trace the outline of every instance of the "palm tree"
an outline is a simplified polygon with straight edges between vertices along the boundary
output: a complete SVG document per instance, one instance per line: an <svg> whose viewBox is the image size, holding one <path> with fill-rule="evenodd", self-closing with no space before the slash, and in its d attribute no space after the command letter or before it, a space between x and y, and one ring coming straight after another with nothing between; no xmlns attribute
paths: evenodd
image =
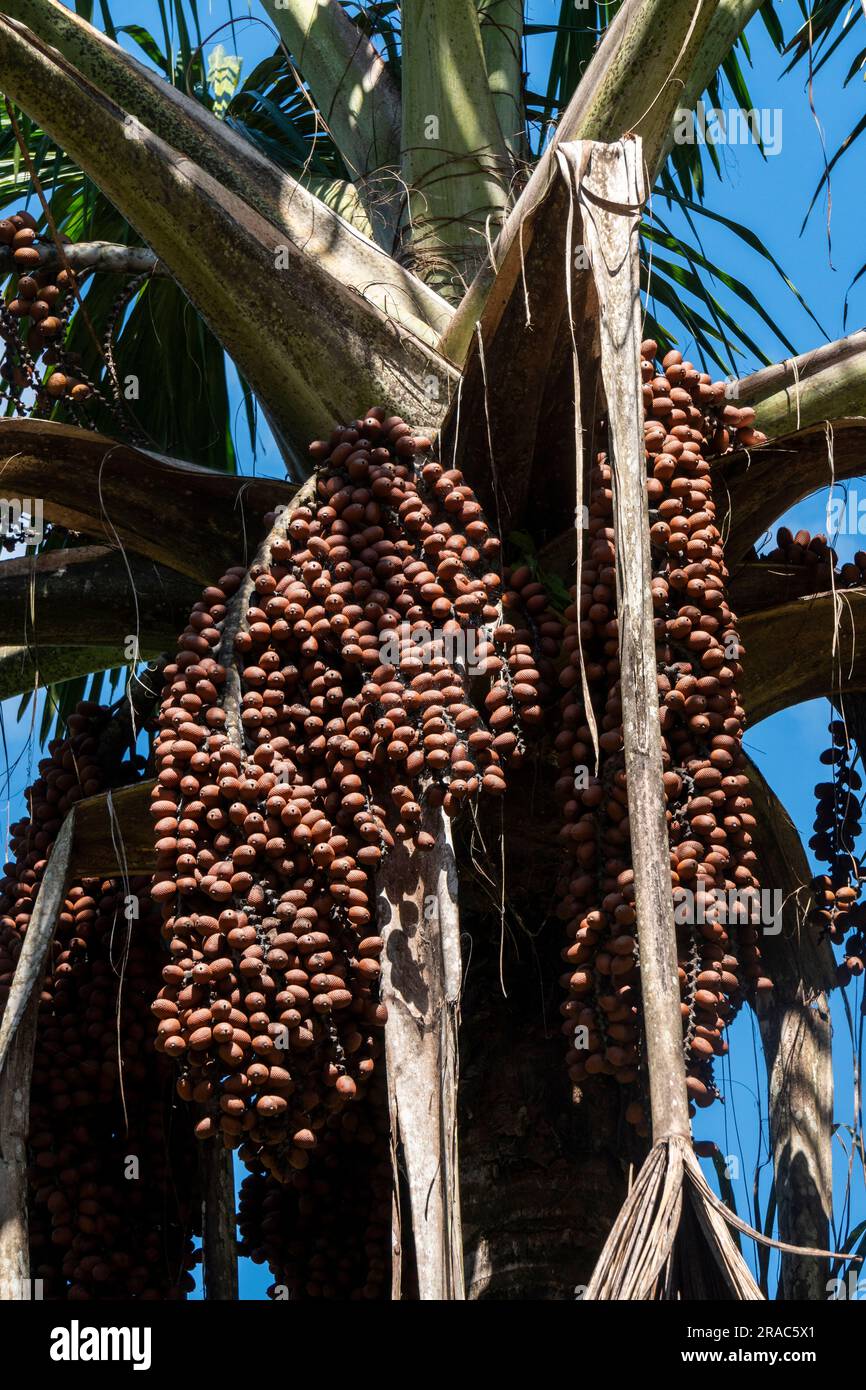
<svg viewBox="0 0 866 1390"><path fill-rule="evenodd" d="M220 46L206 66L196 4L177 2L160 38L137 24L123 27L149 63L120 47L107 3L95 28L90 3L69 10L54 0L7 0L0 22L0 84L8 105L0 136L0 197L19 199L24 165L48 264L76 271L81 288L66 340L91 399L22 416L22 393L8 392L0 443L6 492L43 500L51 534L35 556L0 568L0 608L18 632L35 610L37 639L0 650L0 694L25 695L38 679L63 717L95 674L123 665L130 633L143 661L167 651L201 587L254 551L267 515L291 502L308 471L306 445L374 401L440 437L497 523L556 594L574 578L574 360L584 401L599 384L599 316L594 291L574 273L575 186L562 172L574 143L639 137L644 183L698 217L705 174L698 148L674 143L677 119L726 78L740 106L751 105L739 58L742 31L759 10L776 42L784 42L772 7L749 0L640 0L561 7L546 94L532 92L523 69L523 39L534 31L517 0L424 0L356 5L330 0L262 0L279 43L241 84L238 64ZM404 1216L421 1297L461 1297L480 1297L566 1297L587 1281L625 1196L627 1165L645 1152L622 1132L617 1098L605 1087L570 1098L537 997L555 999L558 946L537 929L557 861L550 769L541 761L520 778L501 815L463 833L439 921L444 935L474 942L460 1007L460 1077L454 1059L458 1008L441 958L428 957L431 1039L401 1067L390 1058L393 1119L405 1166ZM834 593L815 593L795 567L760 565L754 547L769 523L824 482L830 434L837 481L861 471L866 333L796 356L736 380L734 353L754 346L711 292L701 251L677 239L657 213L643 220L644 261L653 258L653 304L730 378L737 404L754 406L765 446L726 453L715 468L728 500L727 564L736 568L734 601L751 659L744 698L752 722L806 698L842 695L831 679ZM832 1083L825 995L836 979L829 946L802 932L809 870L791 823L756 769L751 770L763 861L788 889L785 933L767 947L777 992L759 1009L768 1070L780 1238L826 1251L831 1204L827 1092ZM53 852L40 918L48 932L64 880L117 869L109 815L119 819L128 873L149 873L153 857L140 786L82 803ZM205 1248L214 1290L230 1291L231 1170L215 1156L208 1174L212 1235ZM252 447L262 412L289 481L235 474L236 380ZM821 1297L828 1271L820 1259L785 1255L783 1293ZM383 875L385 901L429 889L428 871L402 861ZM504 936L524 968L506 996L497 984ZM839 6L820 5L818 41L833 45ZM433 1119L418 1108L418 1089L432 1080L442 1089ZM508 865L508 911L501 896L502 870L483 847L501 840ZM5 1078L28 1076L21 1030ZM860 654L845 677L846 696L865 686ZM791 648L808 602L811 649ZM795 62L814 52L801 33L792 42ZM432 1236L426 1218L431 1190L440 1208ZM852 624L859 631L862 593L851 591ZM671 331L649 320L664 349ZM7 1009L7 1046L19 1015Z"/></svg>

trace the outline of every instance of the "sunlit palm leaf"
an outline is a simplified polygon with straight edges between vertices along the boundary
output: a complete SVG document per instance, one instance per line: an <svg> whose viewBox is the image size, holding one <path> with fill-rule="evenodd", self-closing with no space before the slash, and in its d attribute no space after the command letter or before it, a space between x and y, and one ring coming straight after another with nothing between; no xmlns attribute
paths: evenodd
<svg viewBox="0 0 866 1390"><path fill-rule="evenodd" d="M349 179L349 173L334 143L317 114L309 96L292 70L282 49L278 49L273 55L259 63L243 83L228 107L226 119L233 128L253 141L272 159L289 172L296 174L300 171L336 178Z"/></svg>
<svg viewBox="0 0 866 1390"><path fill-rule="evenodd" d="M733 325L730 321L722 317L723 311L717 300L708 293L698 271L702 268L735 293L751 308L760 315L771 330L776 333L792 353L794 348L778 332L773 321L746 286L709 261L705 256L694 248L685 246L681 240L668 232L658 218L658 228L651 225L644 227L644 239L686 258L688 270L653 253L652 263L654 274L663 273L693 294L707 308L723 339L728 342L724 329ZM756 353L760 351L739 326L735 326L735 336Z"/></svg>
<svg viewBox="0 0 866 1390"><path fill-rule="evenodd" d="M690 265L686 268L655 254L653 258L654 270L665 275L677 285L691 294L708 307L720 331L724 328L733 336L728 340L732 347L738 338L759 360L768 365L772 361L745 331L734 316L712 295L708 293L700 277ZM690 263L695 260L694 252L685 254ZM784 343L788 342L777 329L773 329ZM652 228L644 230L647 236L653 235ZM789 344L789 350L793 353L794 349Z"/></svg>
<svg viewBox="0 0 866 1390"><path fill-rule="evenodd" d="M854 31L859 17L862 21L863 13L859 0L815 0L814 4L800 7L804 16L804 22L785 46L785 51L792 55L786 71L790 71L795 65L808 60L810 47L812 51L812 69L814 73L841 39L847 39Z"/></svg>
<svg viewBox="0 0 866 1390"><path fill-rule="evenodd" d="M765 258L784 282L787 288L813 320L816 325L826 337L825 331L810 309L803 297L777 260L766 247L761 239L745 225L720 213L695 202L685 202L680 204L686 211L697 214L724 226L753 250Z"/></svg>
<svg viewBox="0 0 866 1390"><path fill-rule="evenodd" d="M864 263L854 275L846 291L843 314L843 328L847 327L848 313L848 302L850 293L853 288L866 274L866 263Z"/></svg>
<svg viewBox="0 0 866 1390"><path fill-rule="evenodd" d="M866 128L866 113L858 119L850 132L827 162L814 192L801 228L801 234L822 190L828 183L833 169L842 157L863 133Z"/></svg>
<svg viewBox="0 0 866 1390"><path fill-rule="evenodd" d="M664 351L676 345L686 347L691 339L703 364L716 366L724 373L735 372L737 325L726 321L718 312L718 303L711 299L709 307L711 318L705 317L683 294L684 289L695 295L696 276L671 263L653 261L644 260L641 267L641 286L647 298L646 335L656 338ZM673 327L663 327L656 314L656 302L668 311ZM758 348L754 355L767 362Z"/></svg>
<svg viewBox="0 0 866 1390"><path fill-rule="evenodd" d="M805 21L784 49L792 55L786 71L790 71L798 65L807 65L810 79L814 78L844 43L857 46L844 81L846 86L862 68L866 59L866 48L862 45L866 32L866 13L860 0L817 0L811 10L802 6ZM828 185L832 171L843 155L849 151L866 129L866 114L854 124L849 134L827 160L803 222L804 227L823 188Z"/></svg>
<svg viewBox="0 0 866 1390"><path fill-rule="evenodd" d="M782 25L774 5L774 0L769 0L760 7L759 13L767 31L777 51L781 52L784 47L784 35Z"/></svg>
<svg viewBox="0 0 866 1390"><path fill-rule="evenodd" d="M384 0L380 3L366 3L362 0L348 0L345 6L354 22L361 31L370 37L382 53L392 74L399 85L401 60L400 39L400 7L396 0Z"/></svg>
<svg viewBox="0 0 866 1390"><path fill-rule="evenodd" d="M164 53L150 33L143 26L135 24L122 25L117 32L129 35L139 47L143 53L162 73L167 78L171 80L172 75L170 62L168 56Z"/></svg>

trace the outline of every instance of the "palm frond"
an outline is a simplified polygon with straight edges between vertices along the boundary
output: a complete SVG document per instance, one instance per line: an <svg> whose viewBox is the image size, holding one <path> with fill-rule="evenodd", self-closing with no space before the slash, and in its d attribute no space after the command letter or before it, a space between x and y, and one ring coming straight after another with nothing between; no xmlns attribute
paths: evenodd
<svg viewBox="0 0 866 1390"><path fill-rule="evenodd" d="M584 7L577 8L571 0L560 0L559 18L556 24L525 23L524 30L526 37L555 34L546 89L543 94L527 89L524 95L529 126L538 128L535 150L538 154L545 143L548 130L572 97L589 63L601 37L621 6L622 0L592 0Z"/></svg>
<svg viewBox="0 0 866 1390"><path fill-rule="evenodd" d="M846 291L843 312L843 328L847 328L848 312L848 306L850 293L853 288L866 274L866 262L865 262L854 275L851 280Z"/></svg>
<svg viewBox="0 0 866 1390"><path fill-rule="evenodd" d="M766 0L759 10L759 14L773 44L779 53L784 50L784 35L782 25L775 8L775 0Z"/></svg>
<svg viewBox="0 0 866 1390"><path fill-rule="evenodd" d="M723 322L734 329L736 336L756 354L760 351L714 297L708 293L698 271L704 270L739 297L743 303L753 310L779 339L791 354L795 351L794 346L780 330L752 291L741 281L710 260L694 247L686 245L681 238L672 235L662 222L656 217L657 226L649 225L644 228L644 238L674 253L685 257L688 269L665 260L654 254L653 265L655 270L665 273L679 285L694 294L707 306L718 326Z"/></svg>
<svg viewBox="0 0 866 1390"><path fill-rule="evenodd" d="M812 55L811 63L813 74L817 69L817 65L823 63L841 40L846 39L856 31L854 27L858 20L863 18L862 8L856 0L817 0L808 7L801 5L805 20L786 45L784 51L792 55L786 71L809 59L810 48Z"/></svg>
<svg viewBox="0 0 866 1390"><path fill-rule="evenodd" d="M234 95L226 112L226 120L238 133L247 137L282 168L296 176L300 173L349 180L350 174L335 144L319 116L308 92L300 82L283 49L278 47L274 54L258 63Z"/></svg>
<svg viewBox="0 0 866 1390"><path fill-rule="evenodd" d="M668 206L674 207L683 214L698 243L698 249L691 248L663 224L657 212L653 214L654 219L670 238L664 244L668 250L676 252L690 262L693 267L717 279L760 316L782 344L791 352L791 346L786 336L779 331L774 321L768 317L759 301L747 285L729 274L715 262L710 262L702 251L696 220L702 218L723 227L747 247L762 257L780 278L788 291L813 322L825 339L829 340L828 334L794 283L761 239L744 224L683 195L673 187L666 170L661 179L661 188Z"/></svg>
<svg viewBox="0 0 866 1390"><path fill-rule="evenodd" d="M832 171L841 158L853 145L866 129L866 112L857 121L848 135L841 143L827 162L816 187L801 227L801 234L822 190L829 182Z"/></svg>
<svg viewBox="0 0 866 1390"><path fill-rule="evenodd" d="M737 354L736 349L723 326L702 315L683 294L683 288L675 283L675 276L671 274L656 274L657 267L652 262L652 272L648 261L641 261L641 285L647 304L644 323L646 335L655 338L664 352L677 345L683 346L693 341L702 363L712 364L726 374L737 370L732 366ZM659 304L669 312L671 326L667 326L658 318L656 310Z"/></svg>

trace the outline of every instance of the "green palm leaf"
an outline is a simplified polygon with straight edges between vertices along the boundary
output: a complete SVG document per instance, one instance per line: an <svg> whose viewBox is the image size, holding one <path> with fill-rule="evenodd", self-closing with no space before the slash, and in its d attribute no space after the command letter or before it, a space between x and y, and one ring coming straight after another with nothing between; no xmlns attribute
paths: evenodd
<svg viewBox="0 0 866 1390"><path fill-rule="evenodd" d="M759 237L744 224L708 208L701 203L674 194L669 200L674 203L687 215L692 226L691 214L696 214L725 227L751 249L763 257L779 276L789 291L812 320L823 335L827 337L826 331L815 316L804 298L778 261L767 248ZM666 197L668 194L668 185L663 182ZM770 324L774 331L776 325Z"/></svg>
<svg viewBox="0 0 866 1390"><path fill-rule="evenodd" d="M821 190L828 184L833 169L846 152L866 129L866 113L858 119L849 134L841 143L831 158L826 163L801 226L801 234L820 194Z"/></svg>

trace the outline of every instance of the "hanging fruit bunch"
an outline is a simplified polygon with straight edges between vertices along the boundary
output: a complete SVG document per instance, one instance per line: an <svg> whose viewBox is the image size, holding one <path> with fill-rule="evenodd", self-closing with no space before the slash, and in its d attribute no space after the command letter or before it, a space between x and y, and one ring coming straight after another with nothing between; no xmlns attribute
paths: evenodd
<svg viewBox="0 0 866 1390"><path fill-rule="evenodd" d="M264 558L247 571L234 568L202 593L167 676L155 749L159 782L153 796L157 859L153 896L164 906L164 934L171 956L156 1003L160 1048L179 1062L179 1094L205 1108L196 1130L203 1140L217 1134L249 1164L290 1182L311 1165L331 1119L363 1098L381 1055L384 1009L377 997L382 942L376 933L374 872L396 839L410 838L423 850L435 843L424 817L438 807L449 817L482 792L500 796L552 689L559 628L540 586L525 571L503 592L497 541L461 473L428 457L431 442L377 407L310 449L317 471L309 503L296 505L279 520Z"/></svg>
<svg viewBox="0 0 866 1390"><path fill-rule="evenodd" d="M723 1035L747 992L771 987L761 970L758 944L760 900L750 831L754 825L741 746L745 715L736 694L743 652L726 595L727 570L716 515L709 459L714 453L764 442L754 427L754 412L724 403L724 389L673 351L656 367L657 344L648 341L642 348L647 490L650 513L658 685L688 1092L693 1105L708 1106L718 1095L711 1064L728 1049ZM564 809L562 835L568 866L559 884L561 918L566 922L564 1031L572 1044L568 1053L569 1077L580 1085L595 1075L609 1075L633 1090L626 1117L645 1133L642 1085L640 970L623 746L611 467L602 453L590 475L589 540L579 595L573 590L563 642L561 726L555 742L561 774L556 788ZM582 703L580 661L584 661L592 710ZM592 721L598 731L599 763L595 769Z"/></svg>
<svg viewBox="0 0 866 1390"><path fill-rule="evenodd" d="M249 1173L241 1186L239 1201L240 1252L258 1264L268 1263L275 1277L268 1294L274 1299L380 1299L389 1297L392 1190L388 1110L382 1080L373 1080L364 1100L328 1118L308 1170L296 1174L291 1184L280 1183L263 1169Z"/></svg>
<svg viewBox="0 0 866 1390"><path fill-rule="evenodd" d="M816 876L811 883L815 905L810 919L836 944L844 946L844 956L838 968L839 984L845 986L853 976L862 974L866 955L866 905L859 901L863 870L854 850L861 830L861 808L858 793L863 785L860 775L850 764L850 744L845 722L833 718L828 726L832 744L821 755L821 762L832 769L832 780L815 785L816 815L809 845L817 858L827 863L827 873Z"/></svg>
<svg viewBox="0 0 866 1390"><path fill-rule="evenodd" d="M82 702L68 721L69 738L55 739L48 745L48 756L39 763L39 778L28 790L26 797L29 814L9 827L13 860L6 864L0 886L0 1006L5 1006L12 977L52 846L67 813L81 797L99 793L105 786L103 771L99 762L99 736L108 721L108 711L91 702ZM129 774L130 768L120 770Z"/></svg>
<svg viewBox="0 0 866 1390"><path fill-rule="evenodd" d="M32 1277L43 1280L43 1296L51 1299L180 1298L192 1288L195 1170L186 1115L174 1113L170 1069L154 1048L149 1010L150 987L162 956L158 924L145 883L91 879L70 885L59 917L40 997L30 1105L30 1233ZM85 701L69 719L69 737L52 741L27 796L29 815L11 827L12 858L0 887L0 1005L4 1004L51 849L64 818L78 799L136 778L136 762L120 762L108 770L103 754L112 712Z"/></svg>
<svg viewBox="0 0 866 1390"><path fill-rule="evenodd" d="M778 528L775 548L759 559L763 562L781 562L787 565L801 566L813 571L817 588L830 588L831 583L837 588L851 588L861 586L866 580L866 552L858 551L852 560L839 566L837 552L829 544L826 536L821 534L811 535L805 528L793 533L785 526Z"/></svg>
<svg viewBox="0 0 866 1390"><path fill-rule="evenodd" d="M74 271L60 262L56 269L48 268L46 249L39 244L36 219L26 211L0 221L0 248L9 247L16 280L5 303L0 310L0 330L5 350L0 370L7 399L11 399L21 413L45 414L56 401L64 400L74 408L82 405L92 397L95 389L82 373L80 355L67 351L65 344L70 315L75 307L77 278ZM25 391L34 391L35 397L32 406L22 398Z"/></svg>
<svg viewBox="0 0 866 1390"><path fill-rule="evenodd" d="M440 807L449 817L480 793L503 794L507 767L519 762L555 676L556 628L544 594L525 572L503 596L498 544L462 475L427 457L432 445L398 418L376 409L310 449L318 470L310 502L285 513L263 562L224 575L198 602L167 677L156 747L158 778L153 804L158 859L153 894L165 907L164 935L172 956L154 1011L160 1019L160 1046L181 1065L180 1094L207 1108L196 1132L205 1139L217 1133L254 1168L264 1168L285 1182L308 1168L330 1120L364 1096L381 1055L384 1009L378 999L379 955L373 873L397 838L412 838L423 850L435 843L424 814ZM227 718L227 666L239 666L239 738Z"/></svg>
<svg viewBox="0 0 866 1390"><path fill-rule="evenodd" d="M44 1280L44 1297L72 1299L180 1299L195 1288L191 1270L197 1258L192 1242L197 1220L196 1169L187 1115L173 1098L171 1069L155 1050L148 1004L160 963L159 918L151 906L145 881L85 880L71 887L60 916L50 966L41 997L31 1096L30 1143L32 1151L30 1235L33 1275ZM138 916L125 917L128 887Z"/></svg>

